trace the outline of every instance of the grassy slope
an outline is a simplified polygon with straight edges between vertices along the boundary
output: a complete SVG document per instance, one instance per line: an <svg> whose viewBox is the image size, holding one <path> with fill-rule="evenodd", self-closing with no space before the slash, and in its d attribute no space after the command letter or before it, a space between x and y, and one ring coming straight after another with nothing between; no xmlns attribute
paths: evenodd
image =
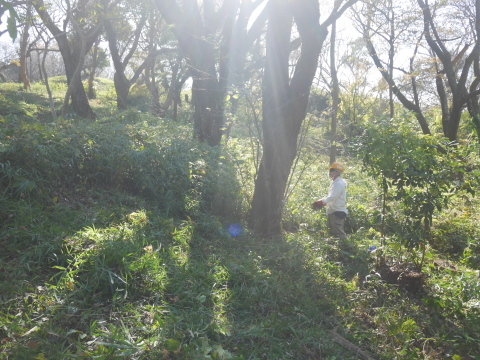
<svg viewBox="0 0 480 360"><path fill-rule="evenodd" d="M255 239L246 228L238 238L228 235L228 224L242 222L243 194L248 198L248 184L229 183L230 171L240 170L247 150L238 142L231 142L218 164L213 164L211 151L191 141L188 126L172 125L136 111L116 114L110 86L99 87L95 104L102 118L91 124L74 118L51 125L40 85L27 94L13 84L0 86L0 159L1 167L0 254L0 359L65 359L69 358L114 359L356 359L358 355L333 341L332 329L360 349L380 359L479 359L480 297L479 263L478 202L459 198L455 209L436 218L437 252L429 248L426 270L428 277L424 289L415 295L381 282L372 272L374 258L366 250L371 245L379 246L379 234L371 227L376 218L376 192L371 179L365 179L353 159L343 158L349 168L351 225L355 232L343 243L325 239L325 220L321 213L312 213L307 204L326 191L327 179L317 175L324 172L322 164L306 171L286 207L285 226L289 231L283 239L269 240ZM440 271L431 264L436 257L444 257L458 265L458 272ZM205 194L213 200L206 204ZM61 81L56 91L61 94Z"/></svg>

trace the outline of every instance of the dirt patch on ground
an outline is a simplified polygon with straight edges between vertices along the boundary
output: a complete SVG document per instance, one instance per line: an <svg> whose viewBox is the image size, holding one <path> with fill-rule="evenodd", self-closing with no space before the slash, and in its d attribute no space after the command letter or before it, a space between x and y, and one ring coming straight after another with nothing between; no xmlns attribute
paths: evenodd
<svg viewBox="0 0 480 360"><path fill-rule="evenodd" d="M414 292L416 292L420 290L424 284L424 274L417 271L414 265L409 263L395 263L391 264L383 263L378 270L378 271L382 279L386 282L392 284L398 284L408 290Z"/></svg>

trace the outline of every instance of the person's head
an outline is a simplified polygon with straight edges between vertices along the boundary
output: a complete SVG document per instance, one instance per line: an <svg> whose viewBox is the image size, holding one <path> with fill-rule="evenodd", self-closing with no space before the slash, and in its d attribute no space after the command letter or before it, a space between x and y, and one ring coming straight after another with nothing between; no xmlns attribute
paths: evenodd
<svg viewBox="0 0 480 360"><path fill-rule="evenodd" d="M337 162L333 162L328 169L329 169L329 175L330 179L334 180L344 172L344 166L341 164Z"/></svg>

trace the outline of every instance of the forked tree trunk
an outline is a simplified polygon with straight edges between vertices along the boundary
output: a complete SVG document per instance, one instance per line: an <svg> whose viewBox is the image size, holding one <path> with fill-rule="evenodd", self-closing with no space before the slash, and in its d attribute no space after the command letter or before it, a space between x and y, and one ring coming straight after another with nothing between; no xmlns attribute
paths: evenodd
<svg viewBox="0 0 480 360"><path fill-rule="evenodd" d="M172 29L186 58L192 78L192 101L194 108L194 134L200 141L204 141L213 146L220 144L224 122L224 98L227 92L227 83L225 74L229 74L230 50L232 22L236 21L240 3L239 1L226 0L217 2L219 9L215 10L214 2L209 1L199 2L195 0L183 1L181 6L176 0L156 0L157 7L168 24L173 25ZM218 38L221 33L222 59L218 59L217 48L220 44L213 40ZM222 31L218 28L224 22L229 23Z"/></svg>
<svg viewBox="0 0 480 360"><path fill-rule="evenodd" d="M114 76L114 85L116 93L117 99L117 108L120 110L125 110L127 107L127 101L130 88L131 84L125 74L125 68L118 49L117 44L117 38L115 30L110 21L107 20L104 25L111 55L115 71Z"/></svg>
<svg viewBox="0 0 480 360"><path fill-rule="evenodd" d="M288 126L291 116L292 107L289 103L289 81L288 64L290 52L290 36L293 17L286 5L286 1L279 0L269 3L270 18L267 33L267 47L266 62L263 83L263 104L262 108L263 118L262 124L264 137L263 142L263 154L255 184L252 206L252 217L253 227L256 233L263 236L278 235L281 231L281 222L283 210L283 200L289 173L296 151L296 140L293 149L291 145L293 133L289 131Z"/></svg>
<svg viewBox="0 0 480 360"><path fill-rule="evenodd" d="M263 153L258 174L255 183L255 188L252 203L251 224L257 234L261 236L276 236L281 234L281 223L283 211L285 189L293 162L297 153L297 142L300 129L306 113L309 93L317 65L320 50L327 34L324 27L319 24L319 6L317 0L301 0L290 6L288 0L278 0L269 3L269 23L267 33L267 47L266 62L263 83ZM289 78L290 37L293 16L302 41L300 57L295 67L293 78Z"/></svg>
<svg viewBox="0 0 480 360"><path fill-rule="evenodd" d="M58 46L62 55L66 70L67 82L71 91L71 104L73 112L82 117L89 119L95 119L96 115L90 105L81 78L81 73L76 70L80 63L83 62L85 55L81 53L81 41L77 38L76 42L73 46L73 51L71 50L69 45ZM85 45L85 52L91 45L91 43Z"/></svg>
<svg viewBox="0 0 480 360"><path fill-rule="evenodd" d="M146 59L138 67L129 80L125 73L126 67L137 50L141 34L146 24L147 16L143 14L133 34L133 41L130 49L123 59L121 57L117 42L117 30L113 25L111 20L106 20L104 24L106 36L113 64L115 70L114 77L114 86L116 91L117 101L117 108L120 110L125 110L128 106L128 96L130 91L131 85L135 83L142 72L155 61L155 52L150 50ZM151 41L153 43L153 35L150 35ZM151 34L155 33L152 30Z"/></svg>
<svg viewBox="0 0 480 360"><path fill-rule="evenodd" d="M81 36L85 37L86 44L83 48L85 52L89 50L97 38L100 28L98 25L91 29L87 30L85 34L81 35L75 30L73 38L69 37L67 33L56 26L55 23L47 11L48 7L45 5L43 0L38 0L32 3L43 22L55 38L64 62L67 79L69 86L69 90L71 94L71 104L74 112L79 116L90 119L95 119L96 116L90 105L80 77L80 72L76 72L77 66L84 59L85 53L82 53L82 41ZM67 16L73 16L71 13Z"/></svg>

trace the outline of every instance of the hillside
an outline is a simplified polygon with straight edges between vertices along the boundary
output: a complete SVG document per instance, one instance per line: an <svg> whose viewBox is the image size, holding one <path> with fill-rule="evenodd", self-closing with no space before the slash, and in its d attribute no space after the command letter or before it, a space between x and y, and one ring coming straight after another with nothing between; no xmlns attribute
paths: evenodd
<svg viewBox="0 0 480 360"><path fill-rule="evenodd" d="M285 206L283 238L257 239L246 223L253 187L253 155L239 115L230 139L219 149L193 141L188 106L182 108L179 123L149 115L149 103L140 90L132 96L131 110L117 113L111 81L98 81L97 99L91 102L99 118L93 122L70 115L53 123L43 85L35 83L27 93L17 84L0 84L0 359L359 359L480 359L480 206L472 188L460 188L449 196L447 205L434 213L430 240L410 250L396 233L381 234L381 189L376 178L368 176L355 152L345 149L340 160L346 165L349 200L348 239L340 241L328 237L324 212L314 212L309 205L328 191L327 154L320 151L312 158L302 158L295 169L291 191ZM388 263L409 264L423 257L422 282L413 288L384 280L378 270L379 253ZM57 108L65 85L60 78L52 81ZM392 202L392 219L400 221L400 202Z"/></svg>

